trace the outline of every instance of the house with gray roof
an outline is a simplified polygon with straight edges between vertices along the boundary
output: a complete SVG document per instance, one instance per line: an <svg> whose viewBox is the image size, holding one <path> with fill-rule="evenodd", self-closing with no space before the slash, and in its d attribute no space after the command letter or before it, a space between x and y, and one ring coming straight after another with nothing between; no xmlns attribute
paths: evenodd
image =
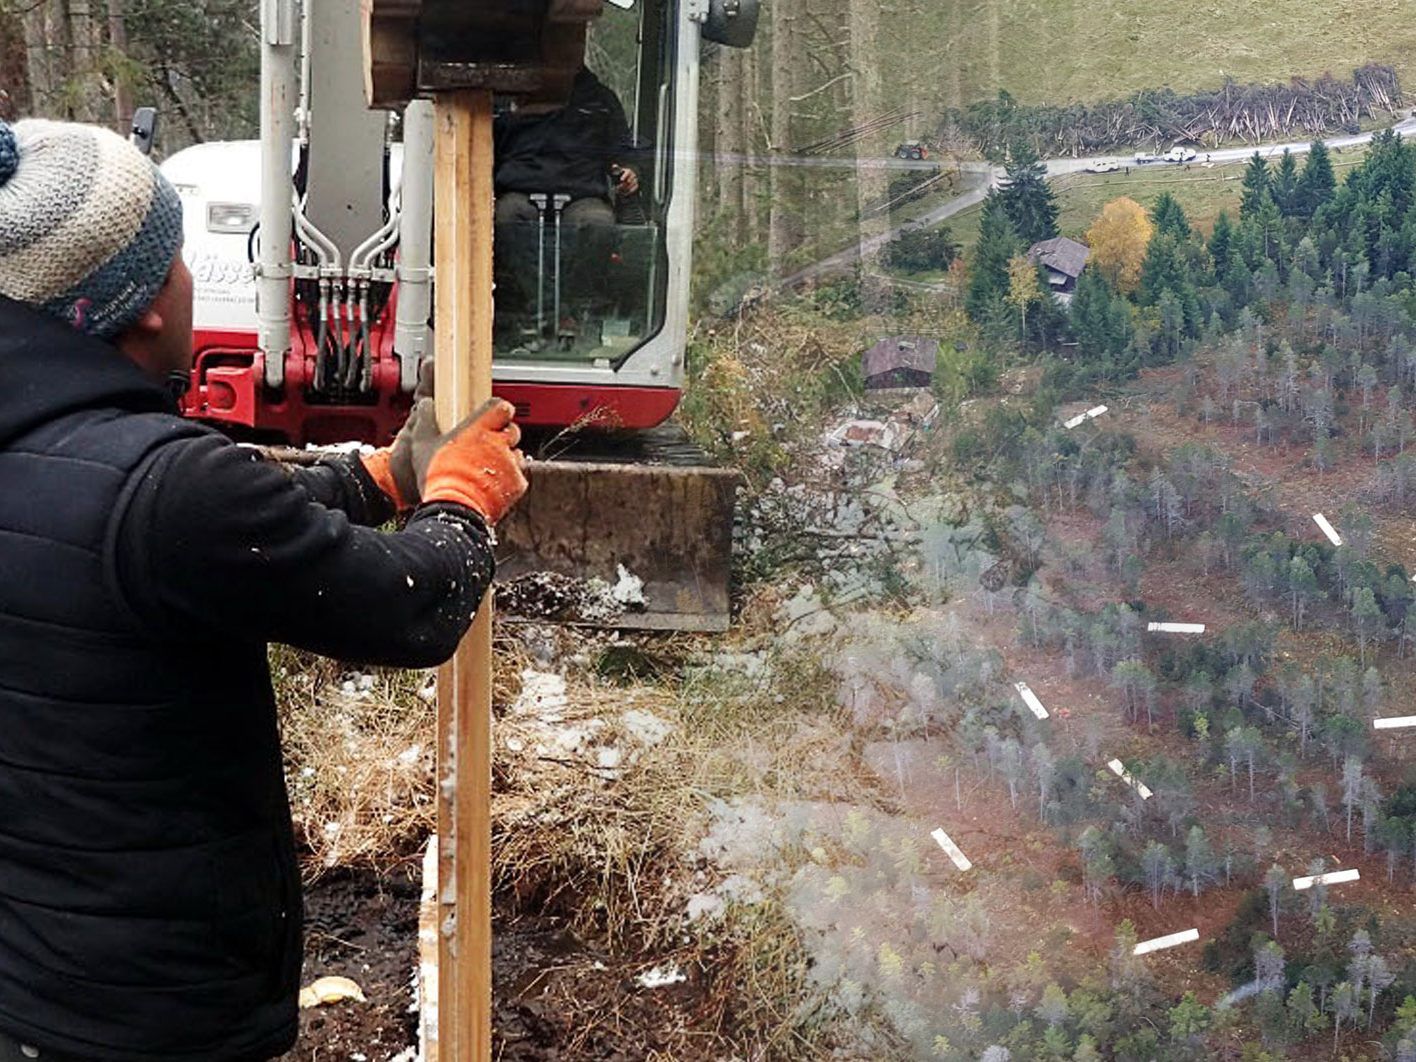
<svg viewBox="0 0 1416 1062"><path fill-rule="evenodd" d="M1042 264L1049 288L1057 302L1064 306L1069 305L1076 289L1077 281L1085 269L1090 256L1090 250L1086 245L1065 237L1059 237L1034 244L1026 254L1030 260Z"/></svg>

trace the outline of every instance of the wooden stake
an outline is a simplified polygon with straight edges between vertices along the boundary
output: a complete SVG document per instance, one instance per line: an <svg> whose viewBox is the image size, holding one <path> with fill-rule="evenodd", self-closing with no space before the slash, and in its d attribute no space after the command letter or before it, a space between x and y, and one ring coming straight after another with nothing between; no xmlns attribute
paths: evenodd
<svg viewBox="0 0 1416 1062"><path fill-rule="evenodd" d="M490 863L492 607L490 591L469 634L453 659L440 670L438 687L439 997L437 1058L444 1062L485 1062L491 1057L491 874ZM480 91L441 95L436 102L435 206L436 313L436 385L439 422L446 430L460 421L491 395L493 292L493 157L491 92Z"/></svg>

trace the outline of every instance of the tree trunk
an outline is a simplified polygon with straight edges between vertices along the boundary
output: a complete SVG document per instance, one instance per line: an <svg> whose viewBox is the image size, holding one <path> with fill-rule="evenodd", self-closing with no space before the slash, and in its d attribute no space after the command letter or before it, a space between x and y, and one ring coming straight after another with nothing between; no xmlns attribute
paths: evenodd
<svg viewBox="0 0 1416 1062"><path fill-rule="evenodd" d="M866 137L856 143L856 200L858 223L862 306L866 313L879 313L885 309L886 293L879 277L881 251L889 230L888 211L870 215L868 207L884 202L887 190L886 172L874 156L876 150L875 137ZM879 9L877 4L855 0L850 5L850 64L852 71L852 123L858 127L879 115L882 89L879 49Z"/></svg>
<svg viewBox="0 0 1416 1062"><path fill-rule="evenodd" d="M32 113L39 115L51 114L51 103L58 95L60 81L59 64L51 43L49 11L50 3L44 2L26 8L22 17Z"/></svg>
<svg viewBox="0 0 1416 1062"><path fill-rule="evenodd" d="M56 88L60 90L51 106L57 106L61 117L71 120L79 119L81 115L76 103L81 97L75 47L74 24L69 0L50 0L47 37L56 68Z"/></svg>
<svg viewBox="0 0 1416 1062"><path fill-rule="evenodd" d="M108 14L108 41L113 67L112 75L114 115L117 131L126 136L131 131L134 108L133 90L127 76L128 43L126 25L126 0L107 0Z"/></svg>
<svg viewBox="0 0 1416 1062"><path fill-rule="evenodd" d="M795 172L784 165L791 143L791 100L797 89L796 65L798 9L794 0L774 0L771 6L772 77L771 91L770 154L774 164L769 169L770 199L768 248L771 274L775 276L783 274L785 259L795 245L795 225L797 206L793 192Z"/></svg>
<svg viewBox="0 0 1416 1062"><path fill-rule="evenodd" d="M742 184L743 216L745 240L757 244L763 236L761 223L762 185L762 169L759 159L765 146L761 141L761 99L759 45L742 52L743 69L740 88L743 98L740 114L741 122L741 141L744 157Z"/></svg>
<svg viewBox="0 0 1416 1062"><path fill-rule="evenodd" d="M14 120L30 111L31 105L25 27L21 19L11 14L0 12L0 119Z"/></svg>
<svg viewBox="0 0 1416 1062"><path fill-rule="evenodd" d="M718 108L714 139L716 155L714 181L718 194L718 212L725 222L725 237L732 244L740 243L743 231L743 171L741 159L743 153L742 132L743 91L742 86L743 53L736 49L723 48L720 52L719 76L717 86Z"/></svg>
<svg viewBox="0 0 1416 1062"><path fill-rule="evenodd" d="M96 124L105 120L109 111L111 93L105 71L108 45L104 12L96 8L97 0L68 0L73 40L73 58L79 89L78 109L80 120ZM126 135L128 128L120 130Z"/></svg>

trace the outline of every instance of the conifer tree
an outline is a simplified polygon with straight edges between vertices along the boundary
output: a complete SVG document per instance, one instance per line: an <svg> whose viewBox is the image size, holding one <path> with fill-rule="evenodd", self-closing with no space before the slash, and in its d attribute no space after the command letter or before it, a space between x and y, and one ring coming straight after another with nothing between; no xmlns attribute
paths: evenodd
<svg viewBox="0 0 1416 1062"><path fill-rule="evenodd" d="M1141 282L1136 297L1139 304L1145 306L1156 305L1165 293L1170 292L1183 299L1191 284L1188 269L1176 237L1168 233L1159 232L1150 242L1142 269Z"/></svg>
<svg viewBox="0 0 1416 1062"><path fill-rule="evenodd" d="M1193 992L1186 991L1179 1004L1169 1010L1171 1040L1193 1049L1198 1046L1212 1019L1210 1009L1198 1000Z"/></svg>
<svg viewBox="0 0 1416 1062"><path fill-rule="evenodd" d="M1201 888L1213 879L1216 867L1214 854L1202 828L1197 825L1191 827L1186 836L1185 855L1185 872L1190 881L1193 896L1198 897Z"/></svg>
<svg viewBox="0 0 1416 1062"><path fill-rule="evenodd" d="M1312 143L1300 180L1299 191L1299 216L1310 218L1323 206L1332 200L1337 188L1329 150L1320 139Z"/></svg>
<svg viewBox="0 0 1416 1062"><path fill-rule="evenodd" d="M980 234L969 267L969 280L965 303L968 314L976 323L984 323L1006 312L1006 298L1010 289L1009 262L1023 249L1000 194L994 191L985 199L980 225Z"/></svg>
<svg viewBox="0 0 1416 1062"><path fill-rule="evenodd" d="M1240 213L1241 219L1246 219L1257 213L1263 200L1270 196L1270 176L1267 162L1256 151L1247 166L1243 179Z"/></svg>
<svg viewBox="0 0 1416 1062"><path fill-rule="evenodd" d="M1126 300L1113 290L1099 271L1086 270L1079 279L1070 309L1072 329L1083 356L1114 359L1120 356L1129 344L1132 336L1132 324Z"/></svg>
<svg viewBox="0 0 1416 1062"><path fill-rule="evenodd" d="M1271 865L1264 877L1264 886L1268 894L1269 903L1274 939L1278 938L1279 913L1283 894L1289 883L1288 873L1276 863Z"/></svg>
<svg viewBox="0 0 1416 1062"><path fill-rule="evenodd" d="M1038 242L1056 237L1059 233L1057 226L1058 209L1053 193L1046 180L1046 167L1029 144L1019 143L1011 150L1005 178L1000 193L1005 209L1025 249Z"/></svg>
<svg viewBox="0 0 1416 1062"><path fill-rule="evenodd" d="M1285 263L1285 229L1282 216L1273 198L1267 191L1262 191L1250 206L1247 201L1241 209L1241 236L1249 266L1257 271L1266 262Z"/></svg>
<svg viewBox="0 0 1416 1062"><path fill-rule="evenodd" d="M1285 217L1290 217L1299 214L1301 210L1300 177L1295 156L1286 148L1282 154L1278 164L1270 175L1270 193L1281 215Z"/></svg>
<svg viewBox="0 0 1416 1062"><path fill-rule="evenodd" d="M1326 1017L1315 1004L1312 985L1306 981L1301 981L1289 994L1287 1007L1295 1032L1302 1037L1321 1030L1326 1023Z"/></svg>
<svg viewBox="0 0 1416 1062"><path fill-rule="evenodd" d="M1151 219L1155 227L1156 235L1169 234L1178 241L1183 241L1189 238L1192 232L1188 217L1178 200L1168 191L1158 197L1150 212Z"/></svg>
<svg viewBox="0 0 1416 1062"><path fill-rule="evenodd" d="M1216 220L1208 245L1208 249L1214 264L1214 273L1217 278L1223 278L1228 271L1233 254L1236 235L1234 227L1227 211L1221 211Z"/></svg>

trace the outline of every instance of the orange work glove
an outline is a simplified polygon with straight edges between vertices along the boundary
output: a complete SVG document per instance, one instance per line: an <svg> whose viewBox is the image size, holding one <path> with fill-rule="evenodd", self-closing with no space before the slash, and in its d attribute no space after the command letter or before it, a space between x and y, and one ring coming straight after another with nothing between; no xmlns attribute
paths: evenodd
<svg viewBox="0 0 1416 1062"><path fill-rule="evenodd" d="M392 445L359 457L363 466L378 487L395 505L400 512L415 508L420 502L419 481L413 465L413 438L418 430L417 420L422 416L433 417L430 408L420 411L421 399L433 397L433 362L429 358L420 368L419 381L414 393L415 405Z"/></svg>
<svg viewBox="0 0 1416 1062"><path fill-rule="evenodd" d="M518 449L520 430L513 422L514 406L494 398L449 432L439 435L432 400L419 401L409 421L413 462L422 503L453 502L476 510L489 524L495 526L525 493L529 485L523 472L524 458Z"/></svg>
<svg viewBox="0 0 1416 1062"><path fill-rule="evenodd" d="M398 511L404 511L416 505L416 491L411 500L404 494L392 470L392 447L387 447L360 456L360 460L365 470L376 485L394 504Z"/></svg>

